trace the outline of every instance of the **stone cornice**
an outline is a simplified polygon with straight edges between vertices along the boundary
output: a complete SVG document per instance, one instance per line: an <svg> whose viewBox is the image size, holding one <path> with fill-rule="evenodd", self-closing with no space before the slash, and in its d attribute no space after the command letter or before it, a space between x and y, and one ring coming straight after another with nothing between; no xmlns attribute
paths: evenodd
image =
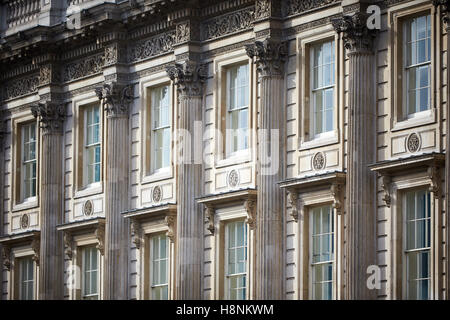
<svg viewBox="0 0 450 320"><path fill-rule="evenodd" d="M188 60L183 63L176 63L167 67L166 71L170 78L177 86L178 93L180 98L200 96L202 95L202 88L207 76L207 70L206 65L195 62L191 60Z"/></svg>
<svg viewBox="0 0 450 320"><path fill-rule="evenodd" d="M102 87L98 87L94 90L97 96L101 101L105 111L106 111L108 116L112 117L119 116L128 116L129 106L133 98L132 91L132 87L129 85L125 85L114 82L110 83L104 83Z"/></svg>
<svg viewBox="0 0 450 320"><path fill-rule="evenodd" d="M38 119L40 123L40 126L43 130L43 134L62 133L63 129L63 123L65 119L65 108L64 104L60 103L56 103L48 101L43 102L39 102L38 104L31 107L31 111L34 117Z"/></svg>
<svg viewBox="0 0 450 320"><path fill-rule="evenodd" d="M282 76L284 73L284 64L287 58L287 46L285 41L277 41L269 38L262 41L257 41L253 44L245 45L245 47L247 54L251 59L255 58L255 63L259 72L262 77L271 76Z"/></svg>
<svg viewBox="0 0 450 320"><path fill-rule="evenodd" d="M357 12L351 16L347 16L345 15L340 18L332 20L333 26L337 33L342 33L342 37L344 46L350 54L357 53L371 53L373 49L373 42L376 35L376 30L368 29L367 24L368 14L361 12Z"/></svg>

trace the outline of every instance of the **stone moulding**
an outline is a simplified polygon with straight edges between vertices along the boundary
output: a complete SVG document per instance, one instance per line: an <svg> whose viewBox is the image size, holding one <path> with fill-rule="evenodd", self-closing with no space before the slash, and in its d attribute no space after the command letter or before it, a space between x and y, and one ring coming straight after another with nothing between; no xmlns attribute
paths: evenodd
<svg viewBox="0 0 450 320"><path fill-rule="evenodd" d="M101 73L103 69L105 59L104 54L98 54L93 56L70 63L66 64L63 70L63 81L67 82L79 79L96 74Z"/></svg>
<svg viewBox="0 0 450 320"><path fill-rule="evenodd" d="M306 12L324 7L324 6L336 4L341 2L341 0L288 0L283 3L283 16L290 16Z"/></svg>

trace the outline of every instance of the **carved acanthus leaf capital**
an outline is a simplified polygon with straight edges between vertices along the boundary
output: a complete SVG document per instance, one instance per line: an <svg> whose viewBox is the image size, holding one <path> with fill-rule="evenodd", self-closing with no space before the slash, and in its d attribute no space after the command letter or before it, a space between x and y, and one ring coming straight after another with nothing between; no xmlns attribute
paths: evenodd
<svg viewBox="0 0 450 320"><path fill-rule="evenodd" d="M450 23L449 25L450 19L450 0L433 0L433 5L436 7L440 7L442 15L443 22L448 26L445 27L450 28Z"/></svg>
<svg viewBox="0 0 450 320"><path fill-rule="evenodd" d="M44 134L49 133L58 133L62 132L63 128L63 123L66 117L65 108L64 104L60 103L55 103L48 101L43 102L39 102L38 104L31 107L31 111L34 117L38 118L39 122Z"/></svg>
<svg viewBox="0 0 450 320"><path fill-rule="evenodd" d="M276 41L268 38L263 41L257 41L253 44L245 45L245 47L247 54L251 59L255 58L255 63L259 72L262 77L278 76L282 76L284 73L284 64L287 58L287 46L285 41Z"/></svg>
<svg viewBox="0 0 450 320"><path fill-rule="evenodd" d="M117 82L111 82L109 83L104 83L102 87L97 87L95 90L97 96L101 101L105 111L106 111L108 116L112 117L117 116L127 116L128 114L129 106L133 99L132 91L132 87L129 85L118 84Z"/></svg>
<svg viewBox="0 0 450 320"><path fill-rule="evenodd" d="M177 86L178 93L180 98L189 97L202 96L202 88L207 76L207 68L205 64L199 64L193 61L189 60L182 63L177 63L166 68L166 72L170 78Z"/></svg>
<svg viewBox="0 0 450 320"><path fill-rule="evenodd" d="M342 37L345 48L351 53L373 53L373 45L374 39L377 33L377 29L368 29L367 24L368 14L363 12L356 12L354 15L350 16L343 15L341 18L333 19L332 24L337 33L342 33Z"/></svg>

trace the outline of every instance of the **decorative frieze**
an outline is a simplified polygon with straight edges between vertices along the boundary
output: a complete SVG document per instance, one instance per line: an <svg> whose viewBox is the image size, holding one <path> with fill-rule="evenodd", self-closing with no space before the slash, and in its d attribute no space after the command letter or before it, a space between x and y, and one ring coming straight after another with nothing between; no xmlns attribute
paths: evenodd
<svg viewBox="0 0 450 320"><path fill-rule="evenodd" d="M255 63L259 72L261 77L272 76L282 76L284 72L284 63L287 57L287 46L285 41L276 41L269 38L262 41L257 41L253 44L245 45L245 47L247 54L250 58L255 58Z"/></svg>
<svg viewBox="0 0 450 320"><path fill-rule="evenodd" d="M104 66L108 66L113 65L119 63L126 63L127 57L127 51L126 47L122 44L116 42L105 46L104 53Z"/></svg>
<svg viewBox="0 0 450 320"><path fill-rule="evenodd" d="M254 7L250 7L239 11L234 12L214 18L203 23L202 28L202 40L209 40L218 38L222 36L231 34L238 31L249 30L253 28L254 14Z"/></svg>
<svg viewBox="0 0 450 320"><path fill-rule="evenodd" d="M53 64L47 64L42 66L41 66L39 70L40 71L39 80L39 85L42 86L51 84L60 81L60 74L58 71L57 67Z"/></svg>
<svg viewBox="0 0 450 320"><path fill-rule="evenodd" d="M285 2L285 5L283 9L284 16L289 16L320 8L328 5L335 4L340 2L340 0L289 0Z"/></svg>
<svg viewBox="0 0 450 320"><path fill-rule="evenodd" d="M98 54L93 56L70 63L69 63L64 66L63 77L63 81L66 82L71 81L96 74L101 73L104 65L105 59L104 54Z"/></svg>
<svg viewBox="0 0 450 320"><path fill-rule="evenodd" d="M337 33L342 33L342 38L345 48L351 53L372 52L373 41L376 35L376 29L371 29L367 28L367 20L369 16L367 13L361 12L357 12L351 16L342 16L341 18L333 19L332 24Z"/></svg>
<svg viewBox="0 0 450 320"><path fill-rule="evenodd" d="M167 32L139 42L136 44L131 46L128 54L130 62L135 62L139 61L162 54L165 54L173 51L173 47L175 42L175 31L173 30L168 32Z"/></svg>
<svg viewBox="0 0 450 320"><path fill-rule="evenodd" d="M39 119L40 126L43 130L44 134L56 132L61 132L63 128L63 123L65 119L65 106L61 103L56 103L48 101L44 102L40 102L36 105L32 106L31 111L34 117Z"/></svg>
<svg viewBox="0 0 450 320"><path fill-rule="evenodd" d="M116 82L112 82L110 83L106 83L101 87L97 87L95 90L97 96L102 102L103 106L109 117L110 116L128 115L128 111L130 103L133 99L132 93L132 89L131 85L127 85L119 84Z"/></svg>
<svg viewBox="0 0 450 320"><path fill-rule="evenodd" d="M202 94L202 86L206 79L207 73L207 68L205 64L199 64L193 61L189 60L182 63L177 63L166 68L166 70L171 80L175 82L179 94L179 98L199 96L203 95Z"/></svg>
<svg viewBox="0 0 450 320"><path fill-rule="evenodd" d="M30 94L36 93L38 89L39 83L39 74L35 74L30 76L22 78L16 80L8 81L5 86L3 100L7 100L11 99Z"/></svg>
<svg viewBox="0 0 450 320"><path fill-rule="evenodd" d="M260 20L260 19L264 19L270 17L271 13L271 0L256 0L255 5L255 19Z"/></svg>

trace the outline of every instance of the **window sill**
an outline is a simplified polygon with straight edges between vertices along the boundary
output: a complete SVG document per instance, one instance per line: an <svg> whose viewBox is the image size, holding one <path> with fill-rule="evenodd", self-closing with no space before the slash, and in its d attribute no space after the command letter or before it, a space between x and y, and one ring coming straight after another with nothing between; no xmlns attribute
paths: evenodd
<svg viewBox="0 0 450 320"><path fill-rule="evenodd" d="M338 130L333 130L335 131L330 132L330 135L312 139L313 140L302 141L300 142L300 146L299 150L305 150L314 148L321 147L328 145L335 144L339 142L338 134Z"/></svg>
<svg viewBox="0 0 450 320"><path fill-rule="evenodd" d="M146 175L142 177L141 183L144 184L146 184L169 179L173 178L173 174L171 168L169 168L165 170L161 170L150 175Z"/></svg>
<svg viewBox="0 0 450 320"><path fill-rule="evenodd" d="M100 182L98 183L92 184L82 189L76 191L74 197L74 199L76 199L94 195L103 193L103 186L102 182Z"/></svg>
<svg viewBox="0 0 450 320"><path fill-rule="evenodd" d="M215 168L220 168L235 165L244 163L252 161L251 160L251 155L249 149L246 150L235 154L224 159L217 160L215 164Z"/></svg>
<svg viewBox="0 0 450 320"><path fill-rule="evenodd" d="M436 122L436 113L434 108L429 110L421 112L413 117L405 119L398 121L394 120L394 122L393 126L391 130L393 132L411 128L428 124L431 124Z"/></svg>
<svg viewBox="0 0 450 320"><path fill-rule="evenodd" d="M26 199L20 203L13 205L12 212L16 212L31 209L38 208L38 206L39 206L37 197L34 197Z"/></svg>

